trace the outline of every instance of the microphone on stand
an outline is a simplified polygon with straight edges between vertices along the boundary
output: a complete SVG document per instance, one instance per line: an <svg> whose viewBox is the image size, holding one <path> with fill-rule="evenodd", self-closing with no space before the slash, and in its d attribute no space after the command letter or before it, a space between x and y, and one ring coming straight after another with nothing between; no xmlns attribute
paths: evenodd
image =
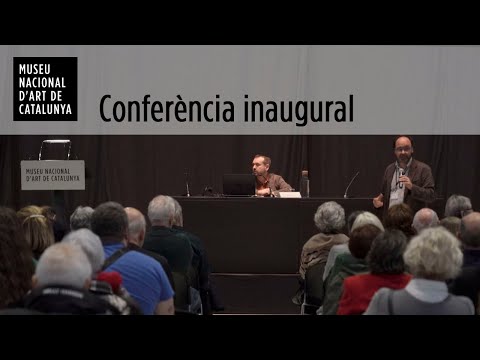
<svg viewBox="0 0 480 360"><path fill-rule="evenodd" d="M186 196L188 197L192 196L190 194L189 188L188 173L187 169L185 169L185 170L185 174L184 172L185 178L186 192Z"/></svg>
<svg viewBox="0 0 480 360"><path fill-rule="evenodd" d="M359 174L360 172L359 170L353 177L347 187L345 191L344 196L345 199L349 197L348 196L347 194L349 189L353 182Z"/></svg>

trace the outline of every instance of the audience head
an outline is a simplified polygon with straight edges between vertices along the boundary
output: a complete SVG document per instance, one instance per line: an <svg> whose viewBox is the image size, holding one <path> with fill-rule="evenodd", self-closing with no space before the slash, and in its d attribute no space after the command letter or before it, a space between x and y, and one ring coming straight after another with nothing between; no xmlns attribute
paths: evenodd
<svg viewBox="0 0 480 360"><path fill-rule="evenodd" d="M419 233L424 229L434 227L439 225L439 219L435 211L431 209L427 208L422 208L416 213L413 219L413 223L412 225L416 232Z"/></svg>
<svg viewBox="0 0 480 360"><path fill-rule="evenodd" d="M32 276L34 272L34 265L31 250L26 242L16 214L12 209L0 206L0 309L4 308L21 300L31 288L32 284Z"/></svg>
<svg viewBox="0 0 480 360"><path fill-rule="evenodd" d="M337 203L333 201L329 201L324 203L319 206L314 216L314 220L315 224L321 233L326 233L324 234L340 232L345 224L345 212L342 206Z"/></svg>
<svg viewBox="0 0 480 360"><path fill-rule="evenodd" d="M351 228L352 233L355 229L365 225L373 225L375 226L383 232L384 230L383 224L381 222L377 216L370 212L364 211L362 213L357 216Z"/></svg>
<svg viewBox="0 0 480 360"><path fill-rule="evenodd" d="M182 208L178 201L176 199L172 198L172 199L174 203L175 210L174 211L174 218L173 225L180 227L183 227L183 217Z"/></svg>
<svg viewBox="0 0 480 360"><path fill-rule="evenodd" d="M366 259L372 274L402 274L405 270L405 266L403 258L403 254L406 248L407 242L407 237L403 232L397 229L387 229L384 233L380 233L373 241L369 252Z"/></svg>
<svg viewBox="0 0 480 360"><path fill-rule="evenodd" d="M453 216L449 216L444 218L438 223L452 233L454 236L459 237L461 224L461 219L457 217Z"/></svg>
<svg viewBox="0 0 480 360"><path fill-rule="evenodd" d="M34 257L38 259L39 257L45 250L47 248L55 243L55 237L54 239L53 229L49 220L44 216L40 214L33 214L26 217L23 221L22 226L25 238L31 249L33 253Z"/></svg>
<svg viewBox="0 0 480 360"><path fill-rule="evenodd" d="M385 220L385 227L389 229L397 229L401 231L409 238L416 234L412 226L414 215L409 205L402 203L391 206L388 210Z"/></svg>
<svg viewBox="0 0 480 360"><path fill-rule="evenodd" d="M353 224L358 216L359 215L365 211L359 210L355 210L348 216L347 223L347 232L349 236L351 233Z"/></svg>
<svg viewBox="0 0 480 360"><path fill-rule="evenodd" d="M133 243L141 247L143 246L143 244L146 232L146 221L144 216L138 209L130 207L124 208L128 218L128 242Z"/></svg>
<svg viewBox="0 0 480 360"><path fill-rule="evenodd" d="M78 206L75 210L70 217L70 226L71 230L76 230L84 228L91 229L91 218L94 211L94 209L88 206Z"/></svg>
<svg viewBox="0 0 480 360"><path fill-rule="evenodd" d="M17 216L21 222L19 223L23 223L24 220L31 215L44 215L42 214L42 210L43 209L38 206L33 205L29 205L24 207L17 211Z"/></svg>
<svg viewBox="0 0 480 360"><path fill-rule="evenodd" d="M463 255L460 246L460 242L448 231L442 227L426 228L415 237L411 239L404 254L404 260L409 272L415 277L431 280L443 281L455 278L461 270L463 259Z"/></svg>
<svg viewBox="0 0 480 360"><path fill-rule="evenodd" d="M109 241L120 242L127 240L128 228L128 222L127 215L123 207L119 203L113 202L105 202L96 207L91 218L91 230L100 237L103 243L105 237L110 237Z"/></svg>
<svg viewBox="0 0 480 360"><path fill-rule="evenodd" d="M480 248L480 212L473 212L466 216L461 219L460 234L460 239L463 246L471 248Z"/></svg>
<svg viewBox="0 0 480 360"><path fill-rule="evenodd" d="M104 251L100 238L89 229L83 228L84 229L75 230L66 235L62 241L64 243L69 243L77 245L81 248L86 255L92 268L93 275L101 271L102 267L105 260L105 256Z"/></svg>
<svg viewBox="0 0 480 360"><path fill-rule="evenodd" d="M456 194L455 194L450 196L447 200L445 207L445 212L444 217L454 216L460 218L461 218L469 213L473 211L471 201L468 197Z"/></svg>
<svg viewBox="0 0 480 360"><path fill-rule="evenodd" d="M43 253L38 262L33 280L34 287L55 286L64 286L76 288L88 288L92 274L92 269L87 257L80 247L77 245L69 243L60 242L51 246Z"/></svg>
<svg viewBox="0 0 480 360"><path fill-rule="evenodd" d="M20 232L23 238L23 232L21 228L21 223L22 223L17 214L11 209L7 207L0 206L0 225L4 226L6 230L11 231L11 237L16 236L15 233Z"/></svg>
<svg viewBox="0 0 480 360"><path fill-rule="evenodd" d="M383 231L376 226L371 224L367 224L356 228L352 231L348 245L351 254L356 258L361 259L365 259L370 249L372 243L375 238Z"/></svg>
<svg viewBox="0 0 480 360"><path fill-rule="evenodd" d="M154 226L162 226L166 227L171 228L174 220L175 206L172 198L168 196L158 195L150 201L148 208L148 217L153 227Z"/></svg>
<svg viewBox="0 0 480 360"><path fill-rule="evenodd" d="M44 215L47 219L53 223L56 219L56 211L50 206L42 206L41 209L42 215Z"/></svg>

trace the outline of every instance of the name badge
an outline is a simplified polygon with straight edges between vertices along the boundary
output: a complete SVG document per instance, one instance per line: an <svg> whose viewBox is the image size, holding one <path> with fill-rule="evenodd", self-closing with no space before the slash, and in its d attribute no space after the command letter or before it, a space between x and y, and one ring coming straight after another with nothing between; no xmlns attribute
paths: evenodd
<svg viewBox="0 0 480 360"><path fill-rule="evenodd" d="M395 192L391 192L390 199L393 200L398 200L399 198L399 192L397 191L393 191Z"/></svg>

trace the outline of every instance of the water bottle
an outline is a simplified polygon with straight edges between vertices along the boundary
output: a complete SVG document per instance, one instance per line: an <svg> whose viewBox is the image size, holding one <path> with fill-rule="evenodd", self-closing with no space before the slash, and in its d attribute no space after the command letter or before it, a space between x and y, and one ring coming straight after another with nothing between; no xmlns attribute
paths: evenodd
<svg viewBox="0 0 480 360"><path fill-rule="evenodd" d="M300 193L303 199L304 198L308 198L309 196L309 185L308 170L302 170L301 175L302 175L300 181Z"/></svg>

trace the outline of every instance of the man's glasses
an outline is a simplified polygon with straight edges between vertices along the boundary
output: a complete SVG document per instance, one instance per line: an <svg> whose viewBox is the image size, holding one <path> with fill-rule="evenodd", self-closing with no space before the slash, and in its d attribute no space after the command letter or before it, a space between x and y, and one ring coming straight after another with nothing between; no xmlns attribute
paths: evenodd
<svg viewBox="0 0 480 360"><path fill-rule="evenodd" d="M406 147L399 147L395 148L395 152L399 152L399 153L403 151L406 152L412 151L410 150L413 149L409 146L404 146Z"/></svg>

